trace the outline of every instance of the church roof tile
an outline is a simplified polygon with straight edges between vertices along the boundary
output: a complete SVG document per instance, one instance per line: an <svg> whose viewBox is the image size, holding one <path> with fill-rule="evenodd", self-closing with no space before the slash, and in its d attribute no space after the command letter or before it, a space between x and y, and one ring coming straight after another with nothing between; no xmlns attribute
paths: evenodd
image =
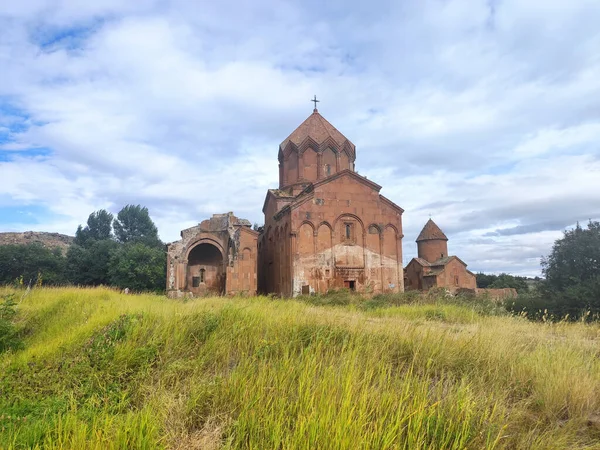
<svg viewBox="0 0 600 450"><path fill-rule="evenodd" d="M356 146L350 141L330 123L315 109L312 114L289 135L281 144L282 150L290 141L298 147L309 137L318 144L323 143L326 139L331 138L341 149L347 141L352 148Z"/></svg>
<svg viewBox="0 0 600 450"><path fill-rule="evenodd" d="M448 240L447 236L443 232L430 218L423 228L415 242L418 242L428 240Z"/></svg>

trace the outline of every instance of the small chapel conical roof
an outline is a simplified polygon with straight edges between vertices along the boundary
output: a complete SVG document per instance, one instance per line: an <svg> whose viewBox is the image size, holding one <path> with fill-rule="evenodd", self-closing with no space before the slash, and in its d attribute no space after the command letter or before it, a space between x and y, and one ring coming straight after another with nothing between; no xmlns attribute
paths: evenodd
<svg viewBox="0 0 600 450"><path fill-rule="evenodd" d="M316 107L310 116L301 124L281 143L280 148L283 150L289 141L299 147L307 138L311 138L318 144L323 143L326 139L331 138L338 145L340 149L347 143L353 148L355 148L354 144L350 141L339 131L319 113Z"/></svg>
<svg viewBox="0 0 600 450"><path fill-rule="evenodd" d="M416 242L428 240L448 240L447 236L443 232L432 219L429 219L423 228L416 240Z"/></svg>

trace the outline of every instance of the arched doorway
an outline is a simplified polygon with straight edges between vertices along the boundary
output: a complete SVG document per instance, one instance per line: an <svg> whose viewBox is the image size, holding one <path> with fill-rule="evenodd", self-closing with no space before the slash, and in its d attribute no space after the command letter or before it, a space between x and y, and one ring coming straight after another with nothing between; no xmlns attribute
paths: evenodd
<svg viewBox="0 0 600 450"><path fill-rule="evenodd" d="M225 290L225 271L223 255L220 250L216 246L209 243L200 243L191 250L188 256L187 277L187 290L191 292L195 295L205 295L210 293L217 294L223 294Z"/></svg>

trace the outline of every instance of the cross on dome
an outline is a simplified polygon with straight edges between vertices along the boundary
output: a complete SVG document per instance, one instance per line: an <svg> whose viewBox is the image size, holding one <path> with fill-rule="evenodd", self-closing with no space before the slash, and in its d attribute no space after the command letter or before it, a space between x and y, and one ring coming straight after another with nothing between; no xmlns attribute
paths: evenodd
<svg viewBox="0 0 600 450"><path fill-rule="evenodd" d="M315 94L313 99L311 99L311 102L314 102L314 112L317 112L317 103L321 101L319 99L318 101L316 96Z"/></svg>

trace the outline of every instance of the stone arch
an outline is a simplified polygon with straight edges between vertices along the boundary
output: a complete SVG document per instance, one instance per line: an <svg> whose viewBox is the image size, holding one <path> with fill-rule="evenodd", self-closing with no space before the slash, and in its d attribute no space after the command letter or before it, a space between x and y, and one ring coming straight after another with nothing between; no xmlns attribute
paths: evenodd
<svg viewBox="0 0 600 450"><path fill-rule="evenodd" d="M397 244L397 230L395 226L391 225L387 225L384 230L383 237L383 256L397 260L398 251Z"/></svg>
<svg viewBox="0 0 600 450"><path fill-rule="evenodd" d="M362 219L358 216L354 214L348 213L344 213L339 216L335 220L333 225L333 229L337 231L338 226L340 221L341 220L346 217L355 220L360 226L361 236L364 229L364 225Z"/></svg>
<svg viewBox="0 0 600 450"><path fill-rule="evenodd" d="M338 217L334 223L335 236L335 265L343 267L354 267L352 268L364 267L364 252L363 248L364 236L364 228L362 220L357 215L345 213Z"/></svg>
<svg viewBox="0 0 600 450"><path fill-rule="evenodd" d="M311 221L307 220L303 220L305 221L301 222L300 227L298 228L298 232L299 232L301 226L306 225L310 226L314 234L315 228L314 224Z"/></svg>
<svg viewBox="0 0 600 450"><path fill-rule="evenodd" d="M225 255L225 250L220 242L216 240L209 237L203 237L195 239L188 244L186 253L185 254L185 260L189 260L189 256L192 250L197 246L201 244L210 244L216 247L220 251L222 255Z"/></svg>
<svg viewBox="0 0 600 450"><path fill-rule="evenodd" d="M311 222L305 221L300 225L298 230L297 237L297 251L300 256L308 256L314 254L314 226Z"/></svg>
<svg viewBox="0 0 600 450"><path fill-rule="evenodd" d="M346 150L343 150L340 154L339 158L340 170L340 171L351 168L351 160L350 156Z"/></svg>
<svg viewBox="0 0 600 450"><path fill-rule="evenodd" d="M253 253L249 247L245 247L240 253L238 275L241 279L241 289L248 292L251 291L252 284L254 274Z"/></svg>
<svg viewBox="0 0 600 450"><path fill-rule="evenodd" d="M380 226L376 224L370 224L367 229L366 240L366 247L368 254L368 259L372 266L379 266L381 262L380 255L381 257L381 239L382 235Z"/></svg>
<svg viewBox="0 0 600 450"><path fill-rule="evenodd" d="M384 229L382 247L382 264L385 268L384 280L384 288L395 290L400 288L401 281L399 277L400 272L399 268L398 231L394 225L388 224Z"/></svg>
<svg viewBox="0 0 600 450"><path fill-rule="evenodd" d="M224 259L224 255L220 248L208 239L204 239L188 251L188 261L186 278L188 290L195 295L204 295L209 293L218 294L223 294L225 290L226 275Z"/></svg>
<svg viewBox="0 0 600 450"><path fill-rule="evenodd" d="M330 232L333 232L333 228L329 223L328 221L321 221L316 228L318 230L324 225L330 229Z"/></svg>
<svg viewBox="0 0 600 450"><path fill-rule="evenodd" d="M332 239L333 231L331 227L328 222L324 221L319 226L317 229L317 235L316 248L318 260L317 263L322 266L332 266L332 251L333 243Z"/></svg>
<svg viewBox="0 0 600 450"><path fill-rule="evenodd" d="M303 168L302 178L308 181L316 181L318 174L318 157L317 152L313 149L309 147L302 154L302 170Z"/></svg>
<svg viewBox="0 0 600 450"><path fill-rule="evenodd" d="M334 151L331 147L327 147L322 153L321 162L321 178L326 178L336 173L337 171L336 153Z"/></svg>
<svg viewBox="0 0 600 450"><path fill-rule="evenodd" d="M298 174L299 160L298 153L293 149L284 161L284 185L289 185L294 183L298 181Z"/></svg>

